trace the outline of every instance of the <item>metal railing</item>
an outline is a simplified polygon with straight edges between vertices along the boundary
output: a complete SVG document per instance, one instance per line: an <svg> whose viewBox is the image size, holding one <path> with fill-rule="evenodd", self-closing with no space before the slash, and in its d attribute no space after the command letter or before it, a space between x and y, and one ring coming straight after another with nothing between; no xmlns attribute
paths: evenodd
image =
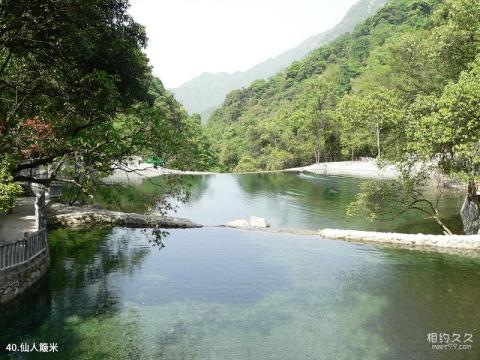
<svg viewBox="0 0 480 360"><path fill-rule="evenodd" d="M23 239L18 241L0 246L0 270L4 270L27 263L46 251L47 247L47 230L46 227L33 233L26 233Z"/></svg>
<svg viewBox="0 0 480 360"><path fill-rule="evenodd" d="M52 182L48 188L47 189L46 194L51 198L58 197L62 196L63 192L63 184L61 183L56 182Z"/></svg>

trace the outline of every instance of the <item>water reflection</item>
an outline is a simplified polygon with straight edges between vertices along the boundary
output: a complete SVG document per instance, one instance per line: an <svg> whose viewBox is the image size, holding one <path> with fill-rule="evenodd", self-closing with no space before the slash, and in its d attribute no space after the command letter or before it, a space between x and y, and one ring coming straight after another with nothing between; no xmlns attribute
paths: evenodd
<svg viewBox="0 0 480 360"><path fill-rule="evenodd" d="M350 177L289 173L271 173L242 175L230 174L195 176L175 176L175 186L181 187L188 192L187 201L183 202L183 195L179 198L168 196L163 185L165 178L146 179L142 182L97 191L95 201L106 207L141 213L154 211L159 206L165 208L166 202L170 202L174 208L168 213L188 218L204 225L221 225L235 219L247 219L253 215L266 218L274 228L292 229L347 228L362 230L393 231L409 233L441 233L441 229L432 221L423 218L414 212L409 212L396 219L387 221L377 220L373 224L361 218L351 218L346 215L346 208L354 199L362 179ZM446 223L456 232L461 232L462 228L458 211L461 205L462 197L447 191L439 207Z"/></svg>
<svg viewBox="0 0 480 360"><path fill-rule="evenodd" d="M195 183L195 180L184 177L164 175L156 178L137 178L135 182L116 183L105 185L99 185L93 193L94 201L99 204L104 208L129 212L144 213L157 212L164 213L164 211L173 210L172 203L180 203L186 200L188 196L190 187L190 182Z"/></svg>
<svg viewBox="0 0 480 360"><path fill-rule="evenodd" d="M346 208L354 199L362 179L347 177L314 175L290 173L272 173L266 174L235 175L230 174L200 177L191 187L197 195L179 208L178 215L186 217L206 225L224 224L232 219L247 218L253 215L264 217L276 228L311 229L326 228L349 228L363 230L392 231L411 233L441 233L441 229L430 220L425 219L414 212L407 213L396 219L389 221L381 220L371 223L361 218L351 218L346 215ZM458 212L462 198L455 193L446 193L439 207L447 223L457 232L461 232L461 223Z"/></svg>
<svg viewBox="0 0 480 360"><path fill-rule="evenodd" d="M122 305L120 288L114 276L130 276L140 270L141 263L150 252L150 247L147 242L142 246L132 246L129 232L121 230L92 230L86 231L58 230L48 234L51 251L51 269L40 286L16 301L0 308L0 344L3 350L8 343L26 343L54 342L59 343L61 354L58 358L100 358L110 351L105 343L105 348L93 347L86 357L75 351L76 346L83 341L85 334L100 336L102 331L110 331L102 326L102 321L116 316L121 313ZM42 357L38 354L28 354L28 358ZM81 324L89 324L84 329Z"/></svg>

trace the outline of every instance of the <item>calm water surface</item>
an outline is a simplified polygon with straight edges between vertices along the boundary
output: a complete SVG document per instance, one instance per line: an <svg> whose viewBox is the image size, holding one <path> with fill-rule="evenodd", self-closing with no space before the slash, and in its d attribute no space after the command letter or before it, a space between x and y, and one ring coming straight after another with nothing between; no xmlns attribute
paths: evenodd
<svg viewBox="0 0 480 360"><path fill-rule="evenodd" d="M81 231L58 230L48 233L53 260L50 272L37 289L15 303L0 308L0 341L3 349L7 343L58 342L60 351L57 358L77 359L480 359L480 321L480 259L354 244L309 237L262 233L208 227L194 230L171 230L163 249L153 245L147 231L122 229ZM199 222L214 224L251 215L265 216L275 227L296 228L384 226L353 221L343 216L341 209L355 193L358 180L345 178L304 178L286 173L285 176L219 176L194 179L192 200L178 212ZM473 346L471 351L433 351L426 337L432 332L473 334ZM418 218L417 228L425 232L429 225ZM48 358L35 353L27 357L17 354L16 358ZM406 226L403 219L396 224L398 230ZM299 191L297 184L304 184Z"/></svg>
<svg viewBox="0 0 480 360"><path fill-rule="evenodd" d="M230 174L190 178L192 195L188 203L180 207L177 215L185 217L206 225L218 225L234 219L248 219L253 215L266 218L274 228L295 229L342 228L363 230L394 231L410 233L441 233L441 229L430 220L425 220L423 214L413 212L392 220L380 220L373 223L361 218L353 218L346 215L347 206L353 201L363 180L351 177L312 175L291 173L236 175ZM461 231L461 222L458 214L461 206L462 196L448 191L443 197L439 207L447 224L457 231Z"/></svg>

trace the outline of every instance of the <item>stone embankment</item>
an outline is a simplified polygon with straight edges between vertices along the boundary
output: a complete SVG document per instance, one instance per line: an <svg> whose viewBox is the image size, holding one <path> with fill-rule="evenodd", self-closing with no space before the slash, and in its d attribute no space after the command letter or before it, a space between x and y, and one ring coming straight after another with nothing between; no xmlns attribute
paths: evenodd
<svg viewBox="0 0 480 360"><path fill-rule="evenodd" d="M110 227L147 228L199 228L203 226L187 219L165 216L137 214L138 213L127 213L102 209L95 206L68 206L60 204L54 204L48 209L47 216L48 224L49 228L60 227L80 228L85 227Z"/></svg>
<svg viewBox="0 0 480 360"><path fill-rule="evenodd" d="M0 271L0 304L6 303L12 300L16 297L24 292L36 283L47 271L49 267L50 257L48 246L45 251L31 261L25 263L5 270Z"/></svg>
<svg viewBox="0 0 480 360"><path fill-rule="evenodd" d="M330 239L360 242L391 244L398 245L404 247L418 247L445 248L465 250L480 250L480 235L433 235L417 234L389 233L364 231L331 229L322 229L318 234L322 237Z"/></svg>

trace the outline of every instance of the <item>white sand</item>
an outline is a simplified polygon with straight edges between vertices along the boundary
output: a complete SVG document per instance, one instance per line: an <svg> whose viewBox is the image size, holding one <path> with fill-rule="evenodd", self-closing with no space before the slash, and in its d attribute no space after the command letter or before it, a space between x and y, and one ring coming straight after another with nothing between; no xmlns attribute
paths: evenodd
<svg viewBox="0 0 480 360"><path fill-rule="evenodd" d="M355 161L333 162L322 163L301 167L275 171L261 171L258 173L293 172L308 172L325 175L343 175L379 179L395 179L398 175L396 168L392 165L381 168L377 166L375 159L365 159L367 160ZM177 175L212 175L221 173L194 171L185 171L175 170L159 167L155 168L153 165L145 163L132 163L122 169L118 169L110 176L105 178L105 182L137 182L145 178L151 178L161 176L166 174Z"/></svg>
<svg viewBox="0 0 480 360"><path fill-rule="evenodd" d="M107 183L130 182L137 182L141 181L146 178L152 178L164 175L206 175L217 174L212 172L187 171L175 170L159 167L155 168L152 164L142 163L133 163L120 169L116 169L113 174L105 178L104 181Z"/></svg>

